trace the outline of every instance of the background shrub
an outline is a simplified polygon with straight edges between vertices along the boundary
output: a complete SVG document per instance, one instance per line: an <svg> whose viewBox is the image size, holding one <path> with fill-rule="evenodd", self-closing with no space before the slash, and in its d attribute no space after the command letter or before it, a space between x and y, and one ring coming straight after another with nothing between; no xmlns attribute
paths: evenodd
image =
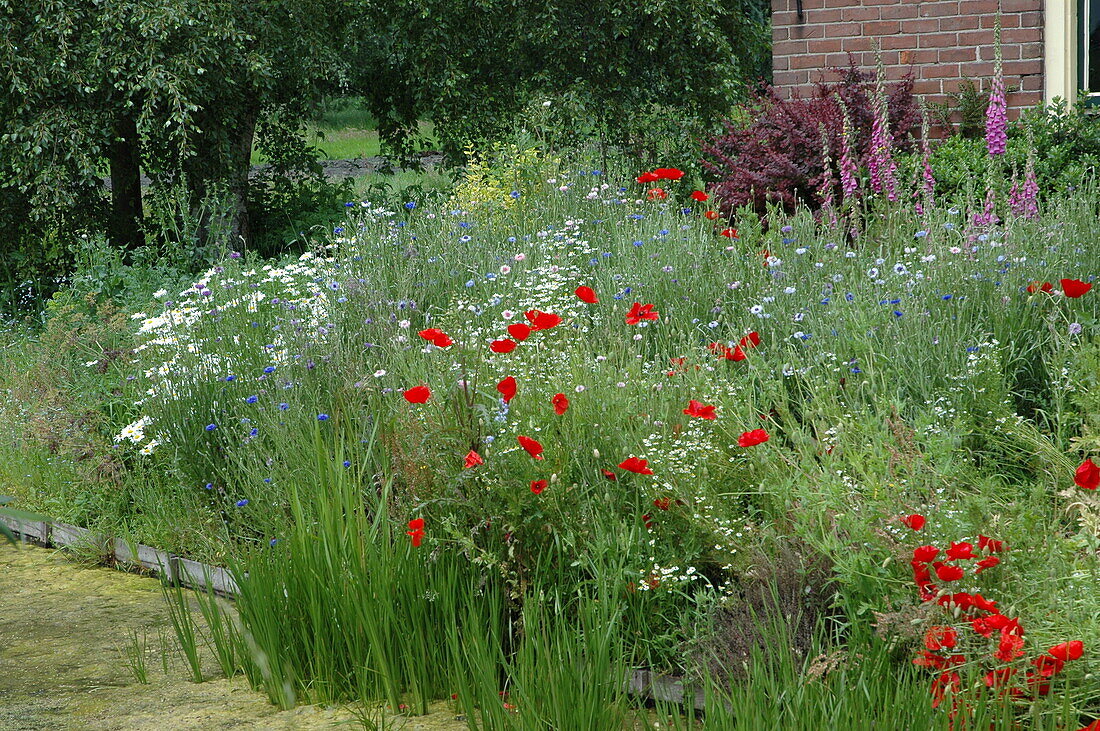
<svg viewBox="0 0 1100 731"><path fill-rule="evenodd" d="M790 212L800 203L815 211L822 203L820 193L823 181L824 141L820 130L823 124L834 164L839 156L843 119L839 98L847 108L854 135L853 147L859 158L857 163L861 168L866 161L874 114L872 110L873 75L853 66L841 72L840 82L818 84L810 97L785 99L773 88L766 89L745 112L746 124L726 122L727 134L712 139L703 146L704 167L712 181L710 189L721 201L723 212L728 215L744 205L761 215L766 212L768 203L776 203ZM920 130L919 112L912 90L913 80L910 76L888 87L890 125L896 150L908 150ZM839 180L836 195L839 201Z"/></svg>

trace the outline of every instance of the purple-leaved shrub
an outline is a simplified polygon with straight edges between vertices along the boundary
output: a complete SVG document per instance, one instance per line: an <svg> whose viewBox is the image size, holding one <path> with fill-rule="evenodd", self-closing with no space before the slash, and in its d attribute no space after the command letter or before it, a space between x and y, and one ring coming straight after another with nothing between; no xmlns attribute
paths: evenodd
<svg viewBox="0 0 1100 731"><path fill-rule="evenodd" d="M852 129L855 162L861 170L866 167L870 153L874 113L874 74L861 70L852 63L847 69L835 69L842 79L832 83L819 83L810 97L785 99L773 88L763 90L747 111L752 122L745 126L726 121L726 133L703 144L704 167L714 179L709 191L720 201L722 213L729 217L737 207L748 205L763 214L769 201L791 211L799 201L819 210L828 196L824 149L842 150L843 113L838 98L846 108ZM900 152L910 151L920 131L920 112L912 92L913 78L909 75L887 87L886 98L893 149ZM835 171L831 174L834 187L840 185L840 175ZM842 198L838 186L833 192L834 201ZM822 128L828 136L828 145L822 139Z"/></svg>

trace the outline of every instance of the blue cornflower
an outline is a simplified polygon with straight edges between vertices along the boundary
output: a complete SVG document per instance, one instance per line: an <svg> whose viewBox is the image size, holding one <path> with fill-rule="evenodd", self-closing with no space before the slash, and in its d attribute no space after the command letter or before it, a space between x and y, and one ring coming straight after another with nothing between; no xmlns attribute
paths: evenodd
<svg viewBox="0 0 1100 731"><path fill-rule="evenodd" d="M949 294L941 296L943 297L941 298L945 301L951 300L953 297L953 295Z"/></svg>
<svg viewBox="0 0 1100 731"><path fill-rule="evenodd" d="M644 245L644 242L639 240L636 240L632 242L635 247L640 247Z"/></svg>
<svg viewBox="0 0 1100 731"><path fill-rule="evenodd" d="M346 459L343 463L343 465L346 469L347 468L351 466L351 462L347 460Z"/></svg>
<svg viewBox="0 0 1100 731"><path fill-rule="evenodd" d="M409 210L414 210L417 206L416 202L412 201L411 201L404 203L404 207Z"/></svg>
<svg viewBox="0 0 1100 731"><path fill-rule="evenodd" d="M209 490L213 490L213 486L214 487L212 483L208 483L205 485L205 489Z"/></svg>
<svg viewBox="0 0 1100 731"><path fill-rule="evenodd" d="M270 547L274 547L277 543L278 538L274 538L270 539L269 544Z"/></svg>
<svg viewBox="0 0 1100 731"><path fill-rule="evenodd" d="M862 370L857 366L853 366L850 370L853 374L857 374L862 373Z"/></svg>
<svg viewBox="0 0 1100 731"><path fill-rule="evenodd" d="M920 230L915 233L914 237L917 238L922 238L927 236L929 231L925 230Z"/></svg>
<svg viewBox="0 0 1100 731"><path fill-rule="evenodd" d="M335 227L333 232L338 235L344 233L345 229L342 227Z"/></svg>
<svg viewBox="0 0 1100 731"><path fill-rule="evenodd" d="M272 478L268 477L263 480L265 483L269 484L272 482Z"/></svg>
<svg viewBox="0 0 1100 731"><path fill-rule="evenodd" d="M350 202L345 202L345 207L354 207L355 204L354 203L349 201Z"/></svg>
<svg viewBox="0 0 1100 731"><path fill-rule="evenodd" d="M667 229L662 229L658 231L658 235L661 236L666 236L671 232Z"/></svg>
<svg viewBox="0 0 1100 731"><path fill-rule="evenodd" d="M206 425L205 429L208 433L216 429L217 425L213 423Z"/></svg>
<svg viewBox="0 0 1100 731"><path fill-rule="evenodd" d="M850 292L849 292L845 294L845 299L850 302L854 300L854 294Z"/></svg>
<svg viewBox="0 0 1100 731"><path fill-rule="evenodd" d="M979 347L975 346L971 346L966 348L966 352L969 353L973 353L979 350Z"/></svg>
<svg viewBox="0 0 1100 731"><path fill-rule="evenodd" d="M231 382L237 379L235 375L227 375L224 380L227 382Z"/></svg>
<svg viewBox="0 0 1100 731"><path fill-rule="evenodd" d="M521 194L518 190L513 190L510 194L510 195L513 199L517 199L520 198Z"/></svg>
<svg viewBox="0 0 1100 731"><path fill-rule="evenodd" d="M902 311L894 310L893 312L894 316L899 318L903 316L904 313Z"/></svg>
<svg viewBox="0 0 1100 731"><path fill-rule="evenodd" d="M469 288L474 286L475 284L475 280L471 279L465 283L465 287Z"/></svg>
<svg viewBox="0 0 1100 731"><path fill-rule="evenodd" d="M317 420L320 421L326 421L330 418L328 414L322 413L317 415Z"/></svg>
<svg viewBox="0 0 1100 731"><path fill-rule="evenodd" d="M255 404L258 400L258 396L255 395L251 395L245 399L245 402L249 404Z"/></svg>
<svg viewBox="0 0 1100 731"><path fill-rule="evenodd" d="M275 366L268 366L263 369L263 373L268 374L274 372L275 368Z"/></svg>
<svg viewBox="0 0 1100 731"><path fill-rule="evenodd" d="M248 505L249 501L248 499L241 499L236 502L236 506L239 507L244 507Z"/></svg>
<svg viewBox="0 0 1100 731"><path fill-rule="evenodd" d="M279 410L285 411L285 410L289 409L289 404L284 402L285 403L280 403L278 406Z"/></svg>
<svg viewBox="0 0 1100 731"><path fill-rule="evenodd" d="M250 437L254 437L258 435L258 428L254 427L250 430Z"/></svg>

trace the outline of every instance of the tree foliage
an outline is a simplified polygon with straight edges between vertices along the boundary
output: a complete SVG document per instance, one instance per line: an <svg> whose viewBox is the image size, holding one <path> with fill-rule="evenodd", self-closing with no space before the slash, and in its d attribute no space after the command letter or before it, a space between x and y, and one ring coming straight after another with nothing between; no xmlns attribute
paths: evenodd
<svg viewBox="0 0 1100 731"><path fill-rule="evenodd" d="M756 0L733 0L721 3L656 1L623 3L616 0L560 0L538 3L511 0L401 0L389 4L379 45L363 34L352 55L357 60L351 80L362 88L391 139L420 118L430 118L450 150L459 149L464 142L490 138L508 130L516 116L533 99L572 96L586 106L596 129L613 141L624 141L636 132L640 111L655 105L706 120L720 119L745 92L767 58L767 6ZM374 85L363 74L383 82Z"/></svg>

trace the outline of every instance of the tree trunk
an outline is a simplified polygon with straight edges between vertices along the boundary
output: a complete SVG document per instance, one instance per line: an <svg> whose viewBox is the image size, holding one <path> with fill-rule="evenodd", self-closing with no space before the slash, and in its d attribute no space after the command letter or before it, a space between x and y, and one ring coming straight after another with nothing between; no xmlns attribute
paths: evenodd
<svg viewBox="0 0 1100 731"><path fill-rule="evenodd" d="M139 141L135 119L130 116L121 116L115 122L114 137L109 148L110 177L112 186L110 219L108 229L109 238L112 245L128 253L146 243L142 226L143 212L140 175L140 158Z"/></svg>
<svg viewBox="0 0 1100 731"><path fill-rule="evenodd" d="M213 245L223 245L232 250L245 250L251 246L252 234L247 208L248 176L251 164L251 151L255 134L258 114L255 110L245 110L229 122L231 128L215 131L215 125L227 123L207 118L203 123L208 139L200 143L199 147L184 165L194 228L195 245L206 250ZM220 145L211 141L221 140Z"/></svg>
<svg viewBox="0 0 1100 731"><path fill-rule="evenodd" d="M239 246L242 251L248 249L252 243L252 235L251 224L247 207L248 179L251 166L251 155L257 123L257 113L250 109L239 122L238 132L232 142L230 178L228 184L230 214L229 229L231 246Z"/></svg>

